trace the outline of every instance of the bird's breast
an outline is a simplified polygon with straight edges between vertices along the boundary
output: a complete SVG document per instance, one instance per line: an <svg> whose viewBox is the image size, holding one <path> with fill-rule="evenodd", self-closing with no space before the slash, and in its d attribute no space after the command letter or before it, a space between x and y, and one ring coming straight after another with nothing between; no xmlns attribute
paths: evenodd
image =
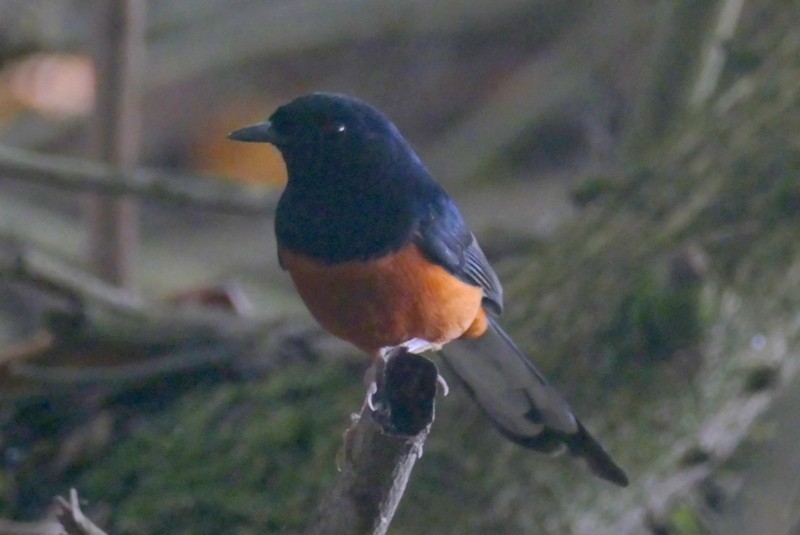
<svg viewBox="0 0 800 535"><path fill-rule="evenodd" d="M372 260L326 263L286 248L280 250L281 263L289 272L301 297L314 317L325 329L371 354L376 354L380 348L398 345L413 338L420 338L436 344L443 344L462 336L479 336L486 328L486 318L481 305L483 293L480 288L463 282L441 267L429 261L415 245L409 245L396 252Z"/></svg>

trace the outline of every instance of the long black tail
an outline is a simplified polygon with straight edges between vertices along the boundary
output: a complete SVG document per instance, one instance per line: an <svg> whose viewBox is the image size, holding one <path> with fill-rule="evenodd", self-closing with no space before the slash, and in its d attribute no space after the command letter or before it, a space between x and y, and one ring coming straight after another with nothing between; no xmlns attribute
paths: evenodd
<svg viewBox="0 0 800 535"><path fill-rule="evenodd" d="M559 392L549 385L541 374L495 321L491 318L486 334L476 339L462 339L451 342L442 351L446 364L459 379L503 435L524 447L543 452L556 452L565 448L571 455L583 458L593 473L602 478L621 486L628 485L627 475L583 426Z"/></svg>

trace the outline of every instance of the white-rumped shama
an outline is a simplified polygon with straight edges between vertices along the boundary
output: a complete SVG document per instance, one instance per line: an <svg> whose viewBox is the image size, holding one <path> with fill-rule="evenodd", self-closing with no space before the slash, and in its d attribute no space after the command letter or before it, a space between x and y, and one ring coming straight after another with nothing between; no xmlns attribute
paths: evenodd
<svg viewBox="0 0 800 535"><path fill-rule="evenodd" d="M503 307L502 287L475 238L466 225L454 201L434 179L393 123L375 108L350 96L314 92L278 108L268 121L233 131L230 140L272 143L281 153L288 169L288 183L278 203L275 220L279 262L290 273L298 292L314 317L328 331L376 357L383 349L404 344L416 351L442 348L444 360L503 435L529 449L550 452L566 449L571 455L583 458L595 474L618 485L628 485L627 476L580 423L562 396L548 383L495 321Z"/></svg>

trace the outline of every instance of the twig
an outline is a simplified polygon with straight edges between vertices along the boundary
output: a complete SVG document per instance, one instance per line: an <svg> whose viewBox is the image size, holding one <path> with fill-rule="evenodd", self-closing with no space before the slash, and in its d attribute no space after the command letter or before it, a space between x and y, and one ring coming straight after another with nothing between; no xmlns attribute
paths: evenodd
<svg viewBox="0 0 800 535"><path fill-rule="evenodd" d="M32 284L38 288L69 301L76 315L82 312L98 315L103 314L111 318L116 325L135 324L136 338L143 343L170 340L176 337L147 337L148 330L142 325L149 325L155 329L149 332L178 333L178 338L184 338L191 333L204 333L208 336L235 337L254 333L266 326L264 322L210 310L185 309L177 306L148 302L131 292L117 288L88 273L77 266L34 247L23 245L12 237L0 235L0 277ZM93 323L92 318L85 318L89 324Z"/></svg>
<svg viewBox="0 0 800 535"><path fill-rule="evenodd" d="M64 535L64 530L59 522L51 521L25 522L19 522L0 519L0 535Z"/></svg>
<svg viewBox="0 0 800 535"><path fill-rule="evenodd" d="M108 164L70 157L42 154L32 151L0 145L0 177L41 184L58 189L76 192L94 192L116 197L131 195L179 205L184 205L224 212L248 214L270 214L274 209L277 197L266 190L245 187L225 179L204 175L176 173L155 169L140 168L122 169Z"/></svg>
<svg viewBox="0 0 800 535"><path fill-rule="evenodd" d="M345 435L345 453L341 474L322 502L317 519L310 530L309 535L381 535L385 534L402 497L415 462L422 454L422 449L434 416L434 400L438 373L433 363L423 357L408 353L403 349L396 349L389 357L385 370L378 374L378 391L373 398L378 407L375 414L365 405L356 424Z"/></svg>
<svg viewBox="0 0 800 535"><path fill-rule="evenodd" d="M101 366L65 366L39 365L15 360L9 364L9 370L14 376L32 380L41 385L77 386L95 383L131 383L161 375L171 374L193 369L212 362L216 363L233 360L242 350L243 343L239 344L220 341L216 343L209 343L199 346L186 343L184 347L175 348L160 356L154 356L142 361L128 364Z"/></svg>
<svg viewBox="0 0 800 535"><path fill-rule="evenodd" d="M0 535L107 535L104 531L99 528L89 519L83 513L80 508L78 492L73 487L70 491L70 501L60 496L56 497L54 501L56 508L57 521L23 522L0 520Z"/></svg>
<svg viewBox="0 0 800 535"><path fill-rule="evenodd" d="M216 311L195 310L146 302L54 257L11 240L0 241L0 277L26 283L68 302L66 306L55 303L41 314L45 319L68 318L68 333L42 325L39 331L20 344L0 349L0 366L6 366L14 376L33 380L40 384L69 385L92 383L123 383L193 368L215 362L228 362L242 355L249 355L267 338L275 336L274 326L262 321L237 317ZM64 366L31 362L31 358L44 351L62 349L67 337L71 345L84 343L105 344L109 347L159 347L159 353L144 360L109 366Z"/></svg>
<svg viewBox="0 0 800 535"><path fill-rule="evenodd" d="M131 292L112 286L78 267L34 247L25 245L11 237L0 236L0 242L3 246L3 254L0 258L0 275L33 284L41 289L62 297L73 303L76 308L91 303L99 303L124 315L143 315L144 302Z"/></svg>
<svg viewBox="0 0 800 535"><path fill-rule="evenodd" d="M20 343L0 348L0 367L12 363L30 359L43 353L53 347L54 337L52 333L45 329L40 329Z"/></svg>
<svg viewBox="0 0 800 535"><path fill-rule="evenodd" d="M729 40L733 37L746 0L722 0L720 12L717 18L717 23L708 39L700 68L689 98L689 107L696 108L702 106L715 91L723 71L727 55L725 48Z"/></svg>
<svg viewBox="0 0 800 535"><path fill-rule="evenodd" d="M55 502L58 508L57 517L63 527L65 535L107 535L104 531L99 528L86 517L81 510L77 491L74 488L70 490L70 501L60 496L56 497Z"/></svg>

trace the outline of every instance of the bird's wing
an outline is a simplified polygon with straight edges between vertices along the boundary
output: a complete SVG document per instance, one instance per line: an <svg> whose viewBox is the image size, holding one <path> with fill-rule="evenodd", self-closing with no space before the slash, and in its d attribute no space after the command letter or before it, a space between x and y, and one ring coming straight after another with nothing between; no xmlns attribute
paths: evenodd
<svg viewBox="0 0 800 535"><path fill-rule="evenodd" d="M501 314L503 306L503 291L497 275L489 264L475 237L469 230L454 202L442 192L442 196L436 196L434 201L427 206L414 237L414 242L430 260L443 267L455 276L468 283L482 288L484 295L484 305L495 314Z"/></svg>
<svg viewBox="0 0 800 535"><path fill-rule="evenodd" d="M626 475L574 415L568 404L558 391L550 385L493 318L489 318L488 331L478 338L454 340L442 349L444 361L501 432L514 442L534 450L549 452L565 449L572 455L583 459L596 475L624 487L628 482ZM429 203L415 234L414 242L430 260L442 266L458 278L483 289L485 307L498 315L502 310L502 287L473 234L468 229L453 201L442 192L440 196L431 195L426 198L436 200Z"/></svg>

